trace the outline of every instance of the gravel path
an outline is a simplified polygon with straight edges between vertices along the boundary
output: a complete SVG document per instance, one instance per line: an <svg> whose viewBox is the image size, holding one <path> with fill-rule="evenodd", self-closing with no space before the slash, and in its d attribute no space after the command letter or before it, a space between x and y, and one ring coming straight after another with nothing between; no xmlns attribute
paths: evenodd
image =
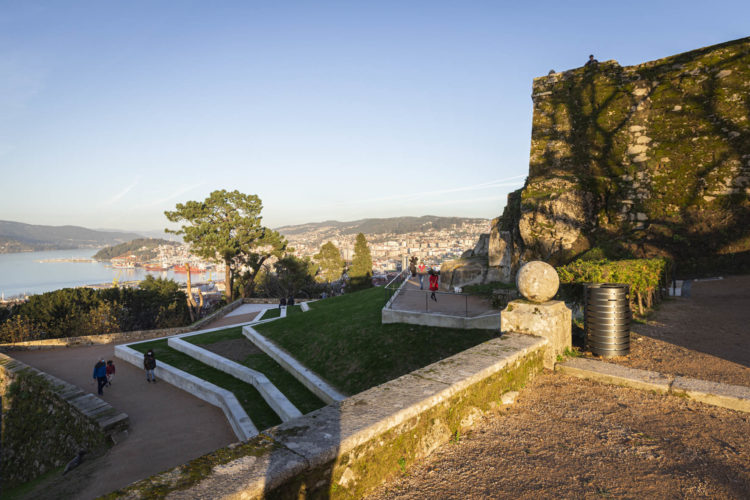
<svg viewBox="0 0 750 500"><path fill-rule="evenodd" d="M677 298L664 302L645 324L634 323L632 328L631 354L627 357L613 358L607 361L637 368L737 385L750 386L750 276L732 276L720 280L698 281L693 282L690 297Z"/></svg>
<svg viewBox="0 0 750 500"><path fill-rule="evenodd" d="M405 475L400 475L395 463L393 480L371 494L370 499L601 498L750 498L750 415L702 404L682 398L660 395L548 373L535 378L522 392L515 404L490 415L457 443L446 444L425 460L414 465L408 464Z"/></svg>

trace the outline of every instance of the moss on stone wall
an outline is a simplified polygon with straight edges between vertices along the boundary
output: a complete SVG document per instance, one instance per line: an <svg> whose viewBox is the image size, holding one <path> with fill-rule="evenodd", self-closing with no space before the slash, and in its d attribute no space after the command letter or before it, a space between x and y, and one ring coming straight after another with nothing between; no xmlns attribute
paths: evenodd
<svg viewBox="0 0 750 500"><path fill-rule="evenodd" d="M482 413L498 403L505 392L522 388L534 375L542 370L543 351L535 351L511 366L456 394L448 400L414 417L372 440L338 457L334 463L308 472L269 494L269 498L296 498L301 491L313 498L359 498L389 478L404 474L413 463L427 455L440 445L452 440L459 440L462 432Z"/></svg>
<svg viewBox="0 0 750 500"><path fill-rule="evenodd" d="M105 446L105 436L96 424L75 411L58 393L60 389L37 371L28 367L10 371L6 363L0 369L0 391L3 395L2 444L3 453L2 468L3 487L8 488L27 482L46 472L63 466L82 449L93 450Z"/></svg>
<svg viewBox="0 0 750 500"><path fill-rule="evenodd" d="M452 439L457 440L465 429L472 426L477 417L499 403L502 393L522 388L543 367L543 350L535 350L508 367L455 394L447 400L408 420L396 427L318 467L312 468L263 493L263 498L273 499L302 498L358 498L389 477L403 473L418 459L427 455L438 446ZM162 498L171 492L189 489L224 465L230 468L233 460L254 457L264 463L271 460L275 451L284 449L281 445L263 433L248 442L221 449L166 472L138 482L124 489L113 492L102 498Z"/></svg>
<svg viewBox="0 0 750 500"><path fill-rule="evenodd" d="M716 266L718 256L733 254L750 262L750 246L742 244L750 217L750 38L746 38L630 67L622 67L613 61L538 78L533 83L534 112L529 177L522 194L521 236L528 250L526 260L539 257L558 263L605 241L640 257L665 255L675 259L678 271Z"/></svg>

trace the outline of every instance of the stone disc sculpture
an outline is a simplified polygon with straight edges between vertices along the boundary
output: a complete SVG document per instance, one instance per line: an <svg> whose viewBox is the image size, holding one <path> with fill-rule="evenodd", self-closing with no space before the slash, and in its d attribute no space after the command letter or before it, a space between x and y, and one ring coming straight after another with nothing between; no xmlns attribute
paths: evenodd
<svg viewBox="0 0 750 500"><path fill-rule="evenodd" d="M516 278L516 286L523 297L530 301L537 303L547 302L555 296L559 287L559 277L554 267L542 261L531 261L522 266L518 272Z"/></svg>

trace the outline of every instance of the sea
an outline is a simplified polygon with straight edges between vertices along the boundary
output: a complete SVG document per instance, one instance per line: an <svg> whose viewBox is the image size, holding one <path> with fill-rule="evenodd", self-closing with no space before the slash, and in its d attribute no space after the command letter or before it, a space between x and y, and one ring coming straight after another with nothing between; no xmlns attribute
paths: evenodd
<svg viewBox="0 0 750 500"><path fill-rule="evenodd" d="M0 298L8 299L20 296L38 294L59 289L91 285L111 284L115 282L138 281L143 280L148 275L166 278L185 283L187 276L183 273L175 273L171 270L163 271L148 271L142 268L128 269L113 268L108 262L71 262L62 260L89 259L100 249L80 249L0 254ZM191 279L194 284L224 278L214 273L192 273Z"/></svg>

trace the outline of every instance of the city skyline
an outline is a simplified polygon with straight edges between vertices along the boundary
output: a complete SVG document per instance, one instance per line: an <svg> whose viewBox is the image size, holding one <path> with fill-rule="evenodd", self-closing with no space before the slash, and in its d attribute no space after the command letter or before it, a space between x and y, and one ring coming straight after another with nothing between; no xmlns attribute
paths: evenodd
<svg viewBox="0 0 750 500"><path fill-rule="evenodd" d="M625 8L590 2L564 4L548 2L512 7L486 2L459 5L444 2L358 5L336 3L272 5L232 2L215 5L134 2L129 4L17 2L0 6L0 169L5 179L0 188L0 219L43 225L70 225L149 232L169 225L162 213L187 200L201 200L218 188L257 194L264 203L263 221L269 228L318 221L429 215L492 218L501 215L507 193L521 186L527 173L532 111L531 81L553 69L561 71L582 65L591 52L600 60L617 59L621 65L638 63L746 36L750 4L734 1L709 11L699 2L636 2Z"/></svg>

